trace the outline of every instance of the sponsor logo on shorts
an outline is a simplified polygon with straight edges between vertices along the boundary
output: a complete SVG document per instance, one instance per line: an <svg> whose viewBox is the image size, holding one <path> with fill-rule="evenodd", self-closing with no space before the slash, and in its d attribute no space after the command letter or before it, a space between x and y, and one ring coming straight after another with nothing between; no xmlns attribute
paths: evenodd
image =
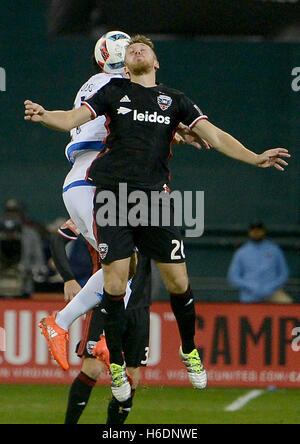
<svg viewBox="0 0 300 444"><path fill-rule="evenodd" d="M102 260L105 259L106 256L108 252L108 245L105 243L100 243L98 247L98 249L99 255Z"/></svg>

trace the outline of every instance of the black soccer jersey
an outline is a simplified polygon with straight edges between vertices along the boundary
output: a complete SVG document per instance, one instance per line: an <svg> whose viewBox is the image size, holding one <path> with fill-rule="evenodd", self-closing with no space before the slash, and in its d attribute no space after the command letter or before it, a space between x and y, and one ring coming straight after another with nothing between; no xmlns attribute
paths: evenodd
<svg viewBox="0 0 300 444"><path fill-rule="evenodd" d="M112 188L117 187L120 182L125 182L132 188L151 190L160 190L163 185L169 183L168 161L171 155L171 146L177 126L181 122L192 128L198 120L207 118L196 105L181 92L160 84L150 88L141 86L126 79L112 79L108 84L83 103L88 106L94 116L105 115L108 135L105 141L106 152L94 161L87 174L87 180L96 186Z"/></svg>

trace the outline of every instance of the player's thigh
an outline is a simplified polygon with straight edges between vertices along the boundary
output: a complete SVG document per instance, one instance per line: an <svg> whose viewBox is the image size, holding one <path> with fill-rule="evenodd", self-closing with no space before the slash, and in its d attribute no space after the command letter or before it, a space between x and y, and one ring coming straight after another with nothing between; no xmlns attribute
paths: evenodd
<svg viewBox="0 0 300 444"><path fill-rule="evenodd" d="M183 294L188 288L189 282L186 265L185 263L163 263L156 261L157 266L161 276L167 289L171 293Z"/></svg>
<svg viewBox="0 0 300 444"><path fill-rule="evenodd" d="M89 243L95 248L97 248L97 244L95 235L94 230L93 207L93 202L95 190L95 187L89 186L77 186L69 189L63 193L63 199L67 210L70 216L82 234Z"/></svg>
<svg viewBox="0 0 300 444"><path fill-rule="evenodd" d="M126 328L123 337L123 348L126 366L135 368L147 365L149 349L150 316L150 307L142 307L140 308L126 310Z"/></svg>
<svg viewBox="0 0 300 444"><path fill-rule="evenodd" d="M129 277L129 268L131 257L127 257L127 258L114 261L110 263L102 263L103 274L104 276L105 290L109 293L118 295L126 291L127 284Z"/></svg>
<svg viewBox="0 0 300 444"><path fill-rule="evenodd" d="M84 359L83 362L82 366L81 371L90 378L94 380L98 380L102 373L105 369L105 365L100 361L98 359L89 357Z"/></svg>
<svg viewBox="0 0 300 444"><path fill-rule="evenodd" d="M102 192L97 190L94 197L94 219L96 231L99 256L103 264L108 264L118 260L125 259L131 256L135 246L134 243L133 229L129 225L120 223L118 216L118 206L117 199L111 191L104 191L107 193L112 193L112 201L105 201L105 199L100 200L98 195Z"/></svg>

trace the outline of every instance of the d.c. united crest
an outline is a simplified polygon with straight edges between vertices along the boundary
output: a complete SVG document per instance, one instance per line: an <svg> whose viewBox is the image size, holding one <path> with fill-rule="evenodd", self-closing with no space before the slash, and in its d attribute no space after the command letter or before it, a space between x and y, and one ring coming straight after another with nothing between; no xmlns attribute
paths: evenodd
<svg viewBox="0 0 300 444"><path fill-rule="evenodd" d="M100 243L98 246L98 251L99 255L102 260L106 257L108 250L108 245L105 243Z"/></svg>
<svg viewBox="0 0 300 444"><path fill-rule="evenodd" d="M166 95L165 95L162 94L157 97L157 101L160 108L164 111L170 107L172 103L172 98Z"/></svg>

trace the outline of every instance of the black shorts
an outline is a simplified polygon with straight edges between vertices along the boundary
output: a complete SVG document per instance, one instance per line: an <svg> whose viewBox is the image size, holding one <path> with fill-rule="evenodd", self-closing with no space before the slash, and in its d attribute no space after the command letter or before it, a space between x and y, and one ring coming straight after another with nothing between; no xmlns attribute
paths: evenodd
<svg viewBox="0 0 300 444"><path fill-rule="evenodd" d="M146 366L149 347L150 308L150 307L139 308L126 310L125 323L123 333L123 346L125 362L128 367ZM76 348L76 352L79 357L83 357L94 358L92 351L93 348L99 340L100 336L103 332L103 325L104 323L103 316L105 316L101 311L101 307L96 307L87 314L84 329L83 336Z"/></svg>
<svg viewBox="0 0 300 444"><path fill-rule="evenodd" d="M94 213L97 230L97 235L98 251L102 262L107 263L126 258L131 256L133 250L136 246L141 254L156 261L166 263L178 263L185 262L184 248L181 234L179 229L175 222L175 214L173 205L169 202L162 204L154 205L149 201L140 209L139 214L144 214L140 218L143 224L135 226L130 221L130 215L135 214L131 211L137 204L128 204L125 216L119 215L119 206L118 193L114 193L116 205L115 214L109 212L112 218L108 225L104 226L104 214L108 214L104 210L108 208L107 202L98 203L97 195L103 190L97 189L94 200ZM163 218L163 212L168 205L168 223ZM156 226L154 226L152 215L154 212L156 216Z"/></svg>

